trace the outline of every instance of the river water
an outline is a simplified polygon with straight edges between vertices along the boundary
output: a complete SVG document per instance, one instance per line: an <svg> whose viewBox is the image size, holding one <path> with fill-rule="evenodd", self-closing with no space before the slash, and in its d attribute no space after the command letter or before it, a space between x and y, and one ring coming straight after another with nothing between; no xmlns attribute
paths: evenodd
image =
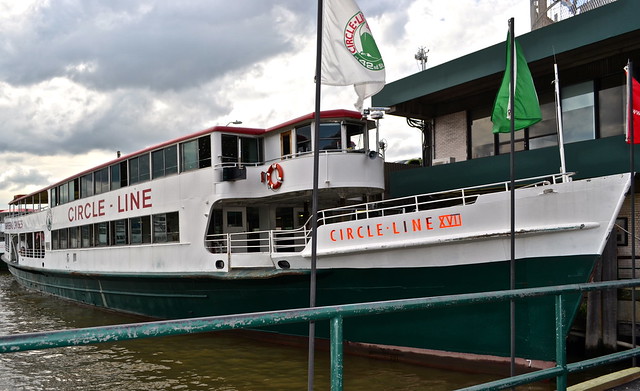
<svg viewBox="0 0 640 391"><path fill-rule="evenodd" d="M235 334L223 332L148 339L94 345L4 354L0 355L0 390L209 390L224 391L307 390L307 348L284 346L256 340ZM141 319L88 307L27 290L18 285L9 273L0 271L0 335L137 322ZM418 366L346 355L344 359L344 390L349 391L451 390L493 380L492 376L463 374ZM330 390L329 356L327 352L317 352L316 357L315 390ZM523 387L517 390L545 391L554 389L553 382Z"/></svg>

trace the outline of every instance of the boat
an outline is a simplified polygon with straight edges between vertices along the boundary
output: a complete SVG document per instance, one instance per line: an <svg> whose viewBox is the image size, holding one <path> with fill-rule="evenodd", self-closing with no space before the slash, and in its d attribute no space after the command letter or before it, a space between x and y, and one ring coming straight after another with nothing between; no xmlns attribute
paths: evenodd
<svg viewBox="0 0 640 391"><path fill-rule="evenodd" d="M310 199L313 187L312 129L314 117L311 113L267 129L217 126L138 151L82 172L10 202L11 216L4 221L8 247L3 259L16 280L25 287L75 301L122 312L166 319L220 315L308 307L311 263ZM510 232L510 183L503 182L393 199L385 198L385 163L380 151L368 146L376 123L353 111L333 110L320 113L317 254L317 305L328 305L509 289ZM628 173L573 181L564 173L517 180L515 223L516 288L587 282L612 230L630 183ZM509 303L495 303L469 307L408 312L345 319L344 339L363 344L509 357ZM553 298L535 298L516 305L516 355L521 358L553 361L555 329ZM268 329L282 334L305 335L307 326L291 325ZM566 296L569 320L575 316L581 295ZM326 337L329 331L321 322L316 335Z"/></svg>

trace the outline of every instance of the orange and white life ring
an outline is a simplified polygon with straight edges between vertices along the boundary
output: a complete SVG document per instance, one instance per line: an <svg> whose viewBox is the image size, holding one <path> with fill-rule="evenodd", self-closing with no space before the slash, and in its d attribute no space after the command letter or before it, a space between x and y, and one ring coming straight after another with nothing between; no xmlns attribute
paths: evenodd
<svg viewBox="0 0 640 391"><path fill-rule="evenodd" d="M275 190L281 187L284 177L284 172L282 167L277 163L273 163L268 169L266 173L266 180L267 186L271 189Z"/></svg>

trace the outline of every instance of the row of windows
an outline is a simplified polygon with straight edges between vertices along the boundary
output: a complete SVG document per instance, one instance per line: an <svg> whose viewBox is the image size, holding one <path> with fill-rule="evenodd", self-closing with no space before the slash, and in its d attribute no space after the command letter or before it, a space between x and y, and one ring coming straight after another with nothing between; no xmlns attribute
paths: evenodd
<svg viewBox="0 0 640 391"><path fill-rule="evenodd" d="M166 176L211 166L211 152L210 135L140 155L71 180L51 190L51 206L54 206L114 190L130 185Z"/></svg>
<svg viewBox="0 0 640 391"><path fill-rule="evenodd" d="M565 87L561 89L562 96L561 100L564 144L569 143L623 134L626 102L624 86L611 86L611 82L604 81L605 87L598 89L593 81L585 82ZM470 159L507 153L510 149L510 133L493 134L490 112L472 114L469 153ZM515 146L518 151L535 149L558 145L558 139L555 101L541 103L542 121L526 129L515 133Z"/></svg>
<svg viewBox="0 0 640 391"><path fill-rule="evenodd" d="M170 213L151 215L98 223L56 230L52 230L52 250L65 249L99 247L158 243L179 242L179 222L178 211Z"/></svg>

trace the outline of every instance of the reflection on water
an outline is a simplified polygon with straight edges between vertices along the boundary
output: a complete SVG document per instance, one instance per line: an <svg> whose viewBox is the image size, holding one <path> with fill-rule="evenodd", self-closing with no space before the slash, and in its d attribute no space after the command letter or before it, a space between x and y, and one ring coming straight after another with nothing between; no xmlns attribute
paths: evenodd
<svg viewBox="0 0 640 391"><path fill-rule="evenodd" d="M215 390L224 391L305 390L307 386L307 349L271 344L224 332L172 337L15 353L0 355L0 390L7 390ZM140 319L87 307L26 290L18 285L9 274L2 272L0 276L0 334L5 335L20 333L135 322ZM386 390L451 390L491 380L489 376L463 374L367 358L345 356L344 389L350 391ZM317 390L330 390L329 356L327 352L318 352L315 385ZM544 385L518 388L524 390L553 390L552 382Z"/></svg>

